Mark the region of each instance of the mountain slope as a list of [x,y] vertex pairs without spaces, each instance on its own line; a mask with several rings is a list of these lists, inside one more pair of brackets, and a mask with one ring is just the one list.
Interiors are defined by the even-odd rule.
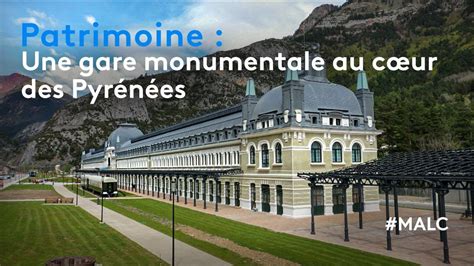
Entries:
[[[147,132],[173,124],[210,111],[233,105],[239,102],[245,91],[245,83],[249,77],[255,77],[257,89],[260,94],[284,79],[284,73],[276,71],[268,71],[251,73],[246,71],[237,72],[219,71],[212,72],[202,71],[185,71],[181,72],[172,72],[151,76],[142,76],[128,83],[141,84],[145,87],[149,84],[152,77],[156,79],[155,84],[186,84],[186,97],[182,99],[117,99],[113,97],[106,99],[100,97],[94,105],[90,105],[90,96],[83,97],[69,104],[55,114],[35,141],[30,143],[30,148],[34,149],[33,159],[40,162],[50,164],[73,161],[77,162],[82,150],[102,145],[104,141],[120,122],[126,121],[137,123],[141,129]],[[280,52],[286,55],[295,55],[302,52],[304,47],[299,43],[289,40],[268,39],[248,46],[244,48],[217,53],[216,56],[237,56],[243,58],[251,56],[257,57],[264,56],[275,56]]]
[[[330,6],[317,8],[302,24],[294,35],[280,40],[272,39],[261,41],[240,49],[217,53],[217,55],[246,57],[273,56],[279,52],[288,55],[300,55],[305,46],[317,42],[321,44],[322,54],[328,61],[337,56],[364,56],[367,63],[375,56],[436,56],[440,59],[433,72],[375,72],[368,68],[369,85],[375,93],[377,127],[385,132],[379,140],[379,146],[394,150],[433,149],[473,147],[474,121],[472,65],[474,43],[472,21],[472,1],[437,1],[373,0],[369,1],[351,1],[338,8]],[[151,78],[157,78],[156,84],[186,84],[186,98],[179,100],[136,100],[101,99],[94,105],[88,105],[89,97],[84,97],[69,104],[57,112],[37,137],[27,145],[29,153],[24,152],[23,160],[46,164],[65,162],[78,163],[81,150],[100,145],[120,121],[136,122],[146,133],[159,128],[220,108],[238,103],[244,92],[244,85],[247,77],[254,77],[259,94],[284,80],[282,72],[227,72],[181,71],[137,78],[130,83],[149,84]],[[356,76],[354,72],[335,72],[329,68],[329,80],[354,88]]]
[[[438,61],[433,72],[400,71],[394,72],[387,71],[375,72],[366,64],[371,89],[375,92],[375,110],[378,127],[384,131],[378,143],[390,150],[447,149],[474,147],[474,8],[474,1],[453,0],[449,1],[398,1],[354,1],[327,15],[302,35],[297,31],[293,37],[300,41],[321,41],[324,56],[331,58],[338,56],[363,56],[366,62],[370,62],[376,56],[382,56],[386,58],[393,56],[419,57],[437,56]],[[353,86],[354,73],[339,72],[329,71],[330,80],[338,81],[347,86]]]
[[32,80],[28,77],[17,73],[13,73],[13,74],[6,76],[0,76],[0,99],[2,98],[16,88],[24,84],[30,80]]
[[[42,123],[46,122],[52,117],[54,113],[64,105],[72,100],[72,97],[66,94],[63,98],[59,99],[52,98],[46,99],[39,98],[35,99],[27,99],[23,97],[21,90],[22,86],[30,82],[31,78],[18,74],[11,74],[13,75],[0,77],[0,87],[5,94],[0,99],[0,125],[1,123],[0,133],[11,138],[19,137],[26,138],[33,132],[38,131],[33,129],[36,125],[37,128]],[[18,136],[16,135],[19,133],[23,133]]]

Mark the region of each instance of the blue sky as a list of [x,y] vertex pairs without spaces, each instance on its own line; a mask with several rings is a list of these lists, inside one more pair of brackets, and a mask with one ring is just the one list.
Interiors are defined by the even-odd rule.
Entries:
[[[0,0],[0,76],[16,72],[22,73],[52,83],[67,82],[78,75],[75,71],[55,73],[29,72],[23,69],[21,63],[21,51],[26,50],[31,51],[38,50],[43,55],[59,57],[65,55],[75,59],[85,56],[135,56],[138,62],[141,57],[154,55],[169,56],[203,55],[217,51],[238,48],[266,38],[279,38],[292,34],[303,19],[307,17],[314,8],[325,3],[342,4],[345,0],[318,0],[310,1],[270,0],[234,2],[230,1],[78,1],[8,1]],[[153,29],[156,22],[161,20],[164,29],[179,29],[184,31],[196,28],[203,32],[205,40],[215,38],[215,29],[223,29],[223,47],[216,47],[212,42],[206,43],[201,49],[148,47],[114,48],[93,47],[73,48],[61,46],[53,49],[41,46],[39,42],[34,43],[25,48],[21,46],[21,22],[33,22],[37,23],[42,29],[56,29],[61,30],[68,24],[77,29],[91,29],[91,21],[97,21],[102,28],[126,29],[132,32],[141,29]],[[116,82],[119,77],[131,78],[139,75],[142,70],[138,69],[136,73],[117,73],[113,75],[97,74],[90,83]]]

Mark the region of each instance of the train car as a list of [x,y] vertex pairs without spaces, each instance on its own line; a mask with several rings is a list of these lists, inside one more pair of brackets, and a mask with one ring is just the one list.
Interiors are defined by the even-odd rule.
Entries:
[[83,189],[94,192],[95,193],[100,195],[101,193],[106,192],[103,196],[107,196],[112,197],[117,195],[118,194],[117,187],[117,181],[115,178],[109,177],[104,176],[104,177],[97,175],[85,175],[81,177],[81,185]]

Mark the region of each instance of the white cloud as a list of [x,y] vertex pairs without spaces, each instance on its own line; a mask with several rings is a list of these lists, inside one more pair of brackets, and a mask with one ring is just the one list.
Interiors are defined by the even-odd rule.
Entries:
[[88,15],[86,17],[85,15],[85,19],[89,24],[93,25],[92,24],[96,22],[96,20],[94,16]]
[[46,26],[53,26],[53,27],[57,25],[57,20],[49,16],[45,13],[40,11],[35,10],[27,9],[27,13],[29,14],[29,17],[21,17],[16,19],[15,22],[17,24],[28,23],[32,23],[37,24],[39,28],[43,28]]
[[38,21],[35,17],[20,17],[15,20],[15,23],[21,25],[23,23],[31,23],[35,24],[40,28],[44,28],[44,25]]
[[46,19],[48,16],[47,17],[46,13],[39,11],[35,10],[27,9],[28,14],[34,17],[36,17],[42,19]]
[[[267,38],[280,38],[293,34],[301,23],[312,11],[324,1],[306,2],[295,2],[287,0],[289,2],[281,1],[270,2],[266,1],[258,2],[250,1],[243,4],[234,2],[192,2],[181,15],[168,20],[162,20],[161,30],[172,29],[178,29],[185,33],[193,29],[198,29],[203,33],[204,39],[202,50],[208,53],[212,53],[218,50],[225,50],[239,48]],[[196,52],[194,48],[176,47],[156,47],[152,45],[146,48],[134,46],[130,47],[108,47],[108,52],[117,56],[133,56],[137,62],[137,70],[132,72],[123,70],[103,72],[95,71],[91,77],[85,79],[90,85],[115,84],[122,78],[129,79],[135,78],[144,73],[142,63],[145,56],[163,56],[169,58],[176,56],[189,56]],[[51,84],[65,84],[65,92],[71,93],[72,82],[73,78],[82,78],[79,74],[80,70],[77,65],[69,71],[47,71],[41,75],[42,80]],[[155,21],[148,21],[137,27],[128,29],[132,35],[139,30],[146,29],[152,32],[156,30]],[[83,17],[88,23],[93,24],[96,20],[92,15]],[[220,37],[216,36],[216,29],[221,29],[224,34]],[[215,46],[218,39],[224,43],[222,47]],[[333,4],[342,4],[344,0],[334,0]]]

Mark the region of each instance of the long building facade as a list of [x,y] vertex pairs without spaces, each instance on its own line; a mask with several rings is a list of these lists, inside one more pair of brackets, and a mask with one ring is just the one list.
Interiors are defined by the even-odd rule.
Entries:
[[[355,92],[327,80],[325,70],[317,71],[313,70],[299,74],[295,71],[287,71],[284,84],[270,90],[260,98],[256,96],[254,82],[251,78],[247,82],[245,97],[239,105],[215,112],[145,135],[133,124],[122,124],[112,132],[102,148],[82,152],[81,169],[112,169],[125,174],[129,171],[142,169],[195,170],[240,168],[241,173],[230,176],[222,176],[218,181],[211,179],[183,179],[178,177],[178,189],[180,194],[201,200],[204,195],[210,203],[218,199],[221,203],[253,210],[294,217],[305,217],[311,214],[310,189],[307,182],[297,177],[298,172],[327,171],[371,160],[377,158],[377,136],[381,132],[375,129],[373,93],[369,89],[365,72],[358,73],[357,88]],[[320,185],[313,190],[314,211],[316,215],[329,215],[343,212],[343,199],[342,190],[336,186]],[[352,187],[347,190],[348,212],[357,211],[361,208],[365,211],[375,211],[379,208],[377,187],[364,187],[361,195]],[[148,190],[170,192],[170,177],[162,176],[154,183],[140,183],[134,178],[125,182],[134,186],[146,184]],[[362,197],[363,204],[359,207],[358,198]]]

